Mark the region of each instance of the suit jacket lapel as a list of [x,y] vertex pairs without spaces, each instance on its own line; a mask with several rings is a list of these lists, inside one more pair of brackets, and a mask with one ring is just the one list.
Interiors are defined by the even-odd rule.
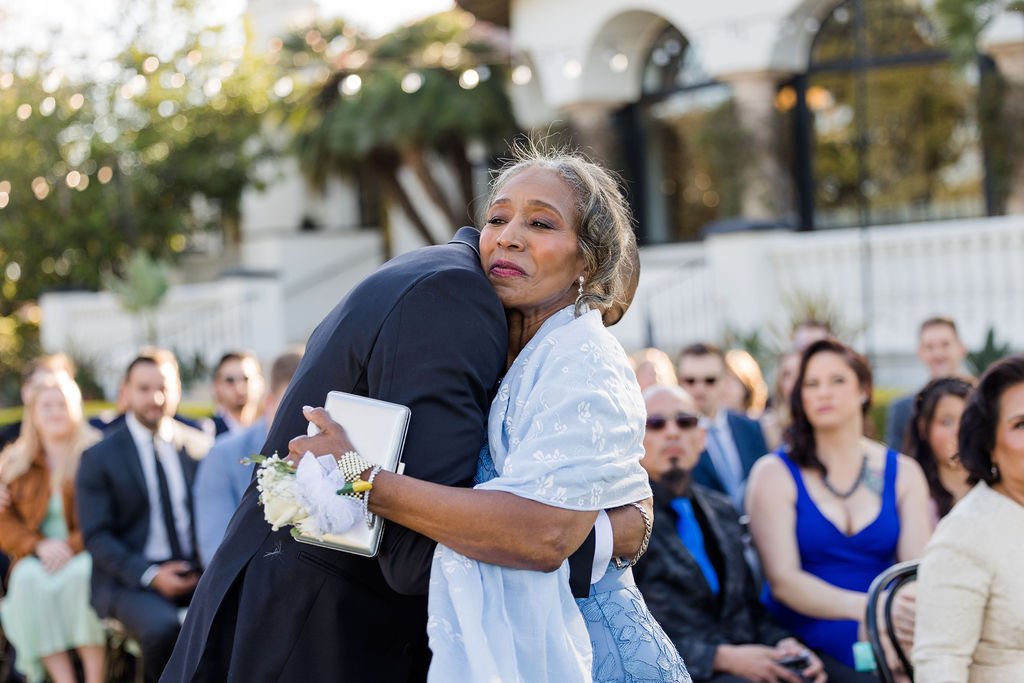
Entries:
[[128,428],[126,424],[117,434],[122,442],[112,444],[117,450],[124,453],[125,466],[132,476],[143,495],[148,500],[149,492],[140,459],[140,454]]
[[[726,606],[726,601],[735,597],[731,586],[742,585],[740,576],[737,576],[737,572],[742,572],[744,567],[739,564],[746,561],[743,557],[737,558],[731,551],[732,546],[724,529],[716,512],[699,493],[695,493],[694,498],[701,509],[720,552],[723,565],[724,575],[719,577],[720,591],[719,596],[723,610]],[[706,537],[705,544],[709,541]]]
[[747,437],[748,433],[745,427],[736,416],[731,413],[727,415],[727,424],[738,454],[743,473],[744,481],[748,475],[756,458],[763,454],[752,454],[753,444],[749,443]]

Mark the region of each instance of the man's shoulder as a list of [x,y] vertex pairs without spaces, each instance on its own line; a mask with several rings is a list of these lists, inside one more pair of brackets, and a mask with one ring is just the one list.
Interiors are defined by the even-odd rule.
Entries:
[[737,517],[735,509],[730,499],[722,493],[700,484],[693,483],[693,494],[696,499],[704,504],[706,508],[714,512],[717,517],[730,519],[735,521]]
[[743,414],[729,410],[727,413],[727,421],[732,431],[744,431],[751,434],[763,435],[762,429],[760,423],[756,420]]
[[258,453],[260,448],[266,440],[267,429],[264,423],[260,422],[237,432],[227,433],[217,438],[208,454],[204,460],[213,460],[223,458],[227,459],[241,457]]
[[734,425],[738,424],[743,426],[756,425],[757,421],[739,412],[728,410],[726,412],[728,422]]
[[134,452],[134,443],[126,423],[123,419],[120,423],[103,432],[102,438],[83,452],[83,463],[93,463],[120,453],[130,451]]
[[339,306],[339,312],[348,315],[365,316],[383,320],[404,301],[415,300],[418,305],[428,305],[432,308],[446,307],[457,313],[467,303],[485,307],[503,318],[503,310],[496,294],[480,267],[479,259],[471,248],[462,244],[447,244],[427,247],[395,257],[383,265],[361,282]]
[[916,396],[913,392],[899,397],[891,401],[888,408],[889,414],[895,414],[909,410]]

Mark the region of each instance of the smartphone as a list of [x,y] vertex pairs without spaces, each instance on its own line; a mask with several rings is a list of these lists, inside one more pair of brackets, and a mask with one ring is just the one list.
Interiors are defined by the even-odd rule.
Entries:
[[806,669],[810,664],[810,658],[805,654],[801,654],[797,655],[789,655],[777,661],[778,664],[794,672],[800,672]]

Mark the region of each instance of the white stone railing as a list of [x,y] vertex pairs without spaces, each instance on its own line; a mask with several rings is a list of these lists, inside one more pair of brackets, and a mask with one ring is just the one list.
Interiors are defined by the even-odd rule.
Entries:
[[[208,368],[228,349],[249,349],[267,363],[291,344],[304,343],[313,328],[345,294],[380,262],[380,240],[374,233],[292,235],[253,241],[245,258],[253,271],[209,282],[173,286],[153,317],[152,341],[175,352],[182,363],[191,362],[197,355]],[[49,351],[64,350],[95,367],[97,378],[108,396],[114,396],[125,367],[141,346],[149,341],[147,322],[126,313],[112,293],[75,292],[47,294],[40,300],[43,312],[42,345]]]
[[48,351],[64,350],[93,365],[99,382],[108,396],[114,396],[125,367],[141,346],[150,341],[173,350],[182,362],[188,362],[198,356],[209,367],[226,349],[249,348],[264,358],[284,347],[282,300],[277,283],[271,278],[229,278],[218,282],[174,286],[152,318],[152,340],[149,335],[148,322],[124,312],[115,296],[109,293],[62,293],[45,295],[41,303],[43,311],[42,344]]
[[[1016,216],[873,228],[869,231],[839,230],[808,233],[764,232],[717,235],[702,242],[641,249],[642,277],[635,301],[625,318],[612,330],[629,351],[652,343],[672,353],[694,340],[720,340],[727,328],[743,333],[784,329],[791,314],[785,303],[795,296],[827,299],[848,326],[864,330],[851,342],[874,353],[879,384],[911,386],[923,378],[913,356],[918,324],[927,317],[938,314],[954,317],[969,348],[979,348],[989,327],[994,327],[998,340],[1024,350],[1024,217]],[[209,364],[227,348],[251,348],[267,362],[287,344],[302,341],[333,305],[379,263],[379,237],[370,233],[354,233],[348,236],[315,235],[254,243],[246,262],[274,277],[239,277],[173,288],[156,318],[157,343],[172,348],[187,361],[197,354]],[[43,345],[49,350],[68,350],[94,362],[104,386],[112,396],[124,367],[144,338],[141,325],[123,312],[111,294],[63,293],[43,297]],[[870,254],[870,289],[861,286],[864,253]],[[871,314],[865,318],[865,299]]]
[[997,340],[1024,350],[1024,215],[931,223],[806,233],[778,232],[739,233],[713,236],[700,243],[641,249],[642,278],[635,304],[614,332],[629,351],[652,342],[672,354],[693,340],[719,341],[727,328],[744,333],[784,330],[790,319],[789,303],[797,298],[825,300],[838,312],[847,327],[861,331],[850,341],[875,357],[879,383],[911,386],[923,378],[913,356],[918,326],[927,316],[944,315],[955,319],[967,346],[979,349],[989,328],[995,328]]

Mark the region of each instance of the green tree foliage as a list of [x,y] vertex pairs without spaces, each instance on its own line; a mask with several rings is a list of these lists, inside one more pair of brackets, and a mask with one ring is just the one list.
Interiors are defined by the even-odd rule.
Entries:
[[[141,31],[115,57],[86,69],[73,70],[50,54],[0,47],[0,294],[0,315],[4,315],[48,289],[68,287],[97,288],[104,270],[118,270],[132,252],[139,249],[159,258],[173,258],[188,247],[190,236],[201,230],[221,231],[229,244],[238,240],[239,202],[244,187],[255,182],[254,163],[273,152],[261,131],[266,115],[274,113],[276,69],[269,69],[262,59],[230,44],[216,28],[177,33],[172,47]],[[195,10],[187,5],[173,11],[188,19]],[[154,17],[131,15],[141,26]]]
[[[297,107],[291,119],[296,129],[296,145],[304,171],[318,183],[332,175],[358,175],[368,180],[388,201],[401,208],[427,243],[438,241],[422,212],[397,178],[402,167],[412,171],[434,206],[456,226],[465,222],[474,191],[467,149],[475,143],[487,149],[517,132],[504,86],[505,74],[496,45],[474,24],[471,15],[457,10],[429,17],[372,41],[340,24],[314,29],[285,42],[285,57],[293,63],[330,65],[330,76]],[[449,192],[436,174],[439,162],[452,171],[457,181],[456,193]],[[323,44],[339,47],[332,56],[330,49],[316,49]]]
[[[928,216],[930,211],[967,211],[959,206],[979,206],[982,194],[982,171],[967,164],[979,147],[975,105],[976,91],[959,66],[940,61],[884,64],[867,70],[864,91],[858,89],[858,78],[851,66],[856,61],[856,2],[848,2],[836,8],[823,24],[812,53],[812,62],[819,68],[829,68],[811,76],[807,102],[815,112],[815,147],[816,203],[823,211],[823,226],[855,223],[857,202],[863,190],[871,206],[871,223],[899,222]],[[912,55],[925,56],[939,54],[946,46],[927,11],[901,0],[863,0],[865,28],[865,59],[883,61]],[[864,160],[867,183],[861,188],[859,144],[864,144]],[[866,140],[858,140],[858,107],[864,118]]]
[[967,363],[971,370],[976,376],[980,376],[992,363],[1011,354],[1013,348],[1007,343],[1000,343],[996,341],[994,328],[990,326],[987,331],[984,344],[981,348],[967,353]]
[[936,12],[943,24],[955,60],[961,64],[968,64],[976,57],[978,37],[988,24],[1002,11],[1024,12],[1024,3],[1020,0],[937,0],[935,7]]

